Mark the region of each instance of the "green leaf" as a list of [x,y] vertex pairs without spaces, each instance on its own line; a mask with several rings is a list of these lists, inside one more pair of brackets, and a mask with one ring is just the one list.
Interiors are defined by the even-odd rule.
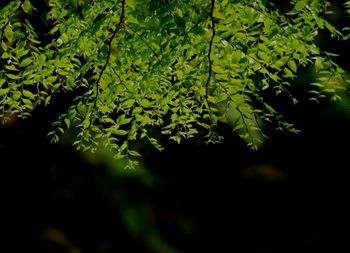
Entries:
[[279,31],[277,27],[272,27],[274,28],[270,28],[268,32],[268,38],[271,39],[277,34],[279,33]]
[[32,100],[36,99],[35,98],[34,94],[31,92],[27,90],[23,90],[22,92],[24,96]]
[[5,68],[12,71],[20,71],[13,65],[6,65]]
[[12,42],[14,33],[10,26],[11,25],[7,25],[4,30],[5,37],[11,42]]
[[132,150],[128,150],[128,154],[132,156],[139,157],[142,155],[140,154],[136,151]]
[[263,85],[262,90],[265,90],[269,88],[269,84],[266,79],[263,79],[262,81]]
[[4,41],[1,41],[1,48],[6,52],[8,49],[8,47]]
[[18,50],[18,52],[16,49],[16,54],[17,58],[20,58],[28,54],[29,52],[28,48],[27,50],[20,49],[22,50]]
[[24,98],[22,98],[22,102],[24,103],[26,108],[31,109],[33,109],[33,104],[31,100]]
[[150,108],[152,105],[152,103],[147,99],[141,99],[140,103],[143,108]]
[[26,67],[32,63],[32,59],[30,58],[25,58],[20,64],[21,67]]
[[70,120],[67,118],[65,118],[64,121],[68,129],[70,126]]
[[85,117],[87,110],[85,105],[81,102],[79,102],[77,106],[77,109],[79,113],[82,117]]
[[287,64],[290,69],[295,73],[297,72],[297,66],[294,60],[293,61],[292,59],[288,61],[288,64]]
[[221,74],[226,72],[225,69],[222,68],[222,67],[215,65],[213,65],[212,68],[213,72],[216,73]]
[[128,99],[122,103],[122,107],[128,108],[132,106],[134,106],[132,105],[136,102],[135,101],[134,99]]
[[118,135],[123,136],[127,134],[129,132],[124,130],[119,129],[117,130],[115,130],[114,133]]
[[19,75],[15,75],[10,73],[6,73],[6,76],[11,79],[16,80],[20,79],[21,77]]
[[269,59],[268,55],[264,52],[262,51],[258,51],[258,57],[262,59],[262,61],[263,59],[265,63],[268,63]]
[[223,20],[227,18],[223,15],[223,13],[219,11],[218,11],[215,9],[214,10],[213,16],[218,19],[222,19]]
[[140,22],[133,16],[131,15],[128,15],[127,18],[127,22],[137,24]]
[[1,87],[5,82],[6,84],[6,79],[2,78],[0,80],[0,89]]
[[101,120],[102,123],[109,123],[114,125],[115,124],[114,120],[108,117],[103,117]]
[[32,15],[33,6],[32,5],[30,1],[29,0],[25,0],[22,5],[22,8],[24,12],[30,15]]
[[4,52],[1,56],[2,59],[6,59],[10,58],[10,54],[6,52]]
[[136,4],[135,5],[135,0],[128,0],[127,2],[126,0],[126,5],[132,8],[133,10],[135,8]]
[[322,18],[318,17],[315,18],[317,24],[320,29],[323,29],[324,27],[324,20]]
[[89,128],[90,124],[90,119],[88,116],[87,119],[86,117],[82,123],[83,128],[85,129]]
[[20,95],[22,95],[20,91],[17,90],[13,92],[12,99],[16,101],[17,100],[22,96]]
[[295,10],[295,11],[299,12],[300,11],[306,7],[307,3],[305,0],[298,0],[294,8]]
[[280,78],[276,75],[277,74],[271,73],[269,72],[268,74],[270,78],[276,82],[278,82]]
[[10,90],[10,88],[6,88],[4,89],[0,89],[0,96],[6,95]]
[[294,76],[293,72],[287,68],[284,68],[285,77],[288,78],[293,78]]
[[15,41],[21,40],[22,39],[26,37],[24,36],[26,36],[24,32],[20,30],[15,30],[15,32],[14,32],[12,40]]
[[124,125],[130,123],[132,119],[130,118],[126,118],[124,119],[123,119],[119,121],[118,122],[119,125]]
[[36,44],[40,44],[40,41],[36,40],[35,38],[29,37],[27,39],[32,42]]
[[[274,107],[279,108],[280,99],[274,100],[271,96],[284,92],[295,104],[297,100],[284,88],[295,85],[290,79],[297,76],[300,66],[315,73],[316,86],[308,84],[310,95],[318,99],[327,96],[336,102],[347,95],[348,74],[336,62],[337,58],[332,54],[321,50],[319,40],[320,29],[328,30],[320,37],[327,42],[331,36],[345,41],[350,29],[341,23],[330,22],[326,11],[333,9],[331,1],[291,0],[289,13],[281,10],[277,1],[260,0],[254,1],[230,0],[216,0],[213,12],[209,9],[214,2],[200,0],[196,1],[156,0],[144,1],[128,0],[124,1],[50,0],[48,8],[34,9],[34,0],[16,0],[4,5],[0,10],[0,57],[0,117],[13,114],[21,118],[29,117],[34,105],[47,105],[57,97],[69,97],[54,126],[55,132],[49,135],[56,142],[67,128],[73,129],[72,142],[77,149],[93,151],[102,146],[113,153],[128,160],[125,164],[134,164],[129,161],[140,155],[138,151],[128,150],[131,141],[136,143],[144,137],[159,149],[163,149],[156,140],[162,140],[161,133],[178,142],[199,134],[214,143],[222,139],[214,132],[218,123],[232,124],[237,134],[245,138],[249,147],[258,147],[265,137],[261,130],[269,126],[287,128],[280,115],[264,101],[275,101]],[[42,21],[49,35],[45,43],[40,42],[45,36],[30,15],[35,15]],[[210,50],[208,43],[213,34],[213,28],[216,32]],[[346,0],[345,12],[350,13],[350,1]],[[210,86],[204,86],[210,75]],[[211,27],[211,14],[216,26]],[[123,7],[125,7],[125,16],[121,17]],[[158,138],[150,138],[151,132]],[[288,130],[293,133],[293,126]],[[345,37],[339,31],[344,31]]]
[[325,26],[332,34],[338,36],[342,34],[332,25],[328,22],[329,21],[324,20],[324,24]]

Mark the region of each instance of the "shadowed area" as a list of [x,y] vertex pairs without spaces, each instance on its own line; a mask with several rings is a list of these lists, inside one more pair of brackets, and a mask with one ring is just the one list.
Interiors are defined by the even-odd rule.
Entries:
[[[149,132],[158,139],[165,148],[162,152],[155,149],[145,138],[130,145],[143,156],[137,158],[141,165],[135,169],[125,170],[123,161],[113,159],[113,154],[102,147],[94,153],[79,152],[72,147],[73,137],[76,133],[69,129],[59,144],[52,144],[47,134],[53,129],[49,125],[66,111],[76,95],[84,91],[76,90],[74,94],[54,94],[48,107],[33,107],[32,116],[24,120],[12,116],[5,124],[0,126],[1,218],[2,242],[0,246],[0,252],[73,253],[185,253],[202,252],[291,253],[350,252],[347,232],[349,225],[349,208],[347,204],[350,190],[349,178],[350,108],[350,97],[344,92],[343,100],[311,102],[306,85],[316,80],[314,66],[298,69],[297,77],[291,81],[290,92],[301,100],[294,105],[288,94],[276,95],[274,89],[261,91],[265,99],[300,130],[299,135],[276,130],[272,128],[263,129],[268,137],[258,151],[251,151],[243,140],[232,131],[232,126],[220,124],[217,131],[225,137],[220,144],[208,145],[200,136],[177,143],[160,134],[160,129],[149,127]],[[337,60],[345,70],[349,72],[348,42],[327,39],[330,35],[325,32],[318,35],[320,47],[340,54]],[[39,35],[49,42],[52,38],[48,34],[45,16],[31,16],[32,24],[42,28]],[[336,26],[341,26],[345,19],[341,4],[335,4],[334,11],[340,15],[329,19]],[[270,7],[285,13],[291,9],[290,1],[271,1]],[[44,12],[49,2],[43,0],[41,5],[32,0],[34,7]],[[1,1],[0,8],[6,5],[9,1]],[[152,1],[152,5],[155,9],[158,2]],[[171,1],[159,1],[164,5]]]
[[135,170],[123,170],[122,165],[112,159],[108,153],[101,152],[94,155],[83,155],[72,150],[68,144],[55,145],[49,144],[43,122],[49,117],[42,110],[26,121],[18,121],[14,126],[1,128],[2,187],[4,185],[2,208],[6,212],[1,218],[9,225],[1,227],[9,239],[4,244],[15,252],[31,249],[37,252],[199,252],[206,249],[211,251],[272,252],[329,252],[346,247],[345,231],[348,220],[346,202],[349,187],[347,181],[347,148],[342,145],[350,140],[348,130],[350,121],[336,105],[325,105],[324,110],[308,102],[296,106],[291,115],[298,115],[297,121],[302,130],[301,135],[275,133],[259,152],[249,151],[241,140],[223,126],[222,131],[226,138],[218,145],[205,145],[197,138],[178,145],[172,142],[166,144],[168,148],[161,153],[144,144],[140,147],[145,155],[142,159],[143,166]]

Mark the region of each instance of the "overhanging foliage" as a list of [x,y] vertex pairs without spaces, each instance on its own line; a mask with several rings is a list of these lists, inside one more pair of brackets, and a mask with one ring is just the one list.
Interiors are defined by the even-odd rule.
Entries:
[[[218,142],[223,138],[214,131],[219,122],[229,122],[235,131],[254,149],[258,148],[265,138],[263,126],[268,124],[282,130],[297,132],[293,125],[284,121],[278,110],[268,103],[264,97],[264,92],[271,90],[277,95],[286,94],[295,104],[298,98],[293,96],[288,89],[300,68],[314,64],[318,82],[310,84],[311,99],[316,100],[328,95],[334,100],[341,99],[340,94],[348,89],[349,81],[344,77],[345,71],[333,61],[333,53],[322,51],[317,44],[317,36],[320,30],[328,30],[330,36],[342,39],[347,38],[325,19],[331,2],[320,0],[290,0],[288,11],[282,12],[272,1],[206,0],[180,1],[150,0],[49,0],[46,9],[38,11],[30,0],[14,0],[0,9],[0,65],[0,119],[4,125],[15,117],[24,118],[30,116],[35,107],[55,103],[55,93],[72,93],[75,99],[53,125],[54,130],[48,134],[57,143],[68,128],[77,129],[74,144],[77,149],[94,151],[101,146],[111,149],[117,158],[126,158],[132,167],[139,152],[130,148],[133,141],[146,138],[158,149],[163,149],[156,138],[150,134],[150,127],[160,129],[163,134],[180,143],[181,139],[200,134],[209,142]],[[41,15],[39,25],[34,20],[33,15]],[[350,1],[344,5],[349,9]]]

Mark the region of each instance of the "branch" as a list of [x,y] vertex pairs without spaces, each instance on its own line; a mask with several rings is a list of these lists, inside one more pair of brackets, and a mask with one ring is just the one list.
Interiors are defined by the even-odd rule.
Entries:
[[94,102],[94,108],[96,109],[97,100],[99,93],[99,84],[103,74],[109,62],[111,51],[111,46],[114,39],[118,32],[123,28],[125,17],[125,0],[123,0],[121,1],[122,5],[121,9],[122,8],[119,22],[115,29],[114,30],[112,35],[108,42],[108,51],[105,62],[101,70],[98,78],[96,82],[96,94]]
[[251,142],[253,146],[254,147],[258,146],[256,145],[252,134],[249,134],[249,126],[247,122],[246,121],[246,117],[239,107],[238,105],[235,109],[238,111],[241,116],[242,122],[245,128],[247,133],[249,136],[251,140]]
[[[209,45],[208,56],[207,54],[209,64],[208,75],[207,82],[206,80],[205,87],[206,91],[205,92],[205,99],[208,105],[208,107],[211,114],[211,110],[210,105],[208,99],[209,94],[208,89],[209,85],[212,75],[212,63],[211,54],[213,45],[213,41],[215,36],[215,25],[214,18],[213,14],[215,5],[215,0],[211,0],[211,7],[209,15],[211,19],[211,26],[212,34],[211,39]],[[211,120],[210,118],[209,120]]]
[[131,92],[128,87],[127,87],[123,81],[120,76],[114,68],[114,67],[109,64],[108,64],[110,68],[117,77],[118,78],[120,82],[124,87],[127,91]]

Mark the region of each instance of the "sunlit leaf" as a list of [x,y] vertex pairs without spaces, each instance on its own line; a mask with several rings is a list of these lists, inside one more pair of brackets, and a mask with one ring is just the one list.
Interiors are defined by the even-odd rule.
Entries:
[[11,79],[16,80],[22,78],[18,75],[15,75],[10,73],[6,73],[6,76]]
[[0,89],[0,96],[6,95],[10,90],[10,88],[3,88],[5,89]]
[[14,33],[12,29],[9,25],[7,25],[4,30],[4,33],[6,37],[9,41],[12,41]]
[[[292,124],[285,122],[278,103],[284,99],[274,99],[273,95],[286,97],[290,105],[296,104],[300,97],[299,88],[293,88],[303,77],[304,70],[312,72],[310,84],[305,85],[306,94],[314,101],[320,101],[325,98],[338,102],[347,95],[349,81],[346,66],[337,64],[337,54],[327,51],[319,39],[326,42],[335,37],[344,43],[350,37],[348,25],[342,22],[335,24],[329,14],[343,7],[330,1],[291,1],[283,9],[278,2],[229,0],[211,1],[148,1],[122,0],[66,1],[50,0],[43,8],[35,9],[33,0],[7,1],[0,10],[0,66],[0,105],[3,115],[13,115],[18,118],[28,118],[35,107],[53,105],[58,108],[53,114],[57,119],[52,125],[49,136],[55,144],[70,127],[73,146],[81,152],[94,152],[101,147],[112,152],[116,157],[125,159],[129,167],[135,166],[134,158],[139,156],[138,151],[128,150],[141,139],[148,140],[158,151],[164,148],[158,143],[163,139],[162,134],[178,143],[196,136],[202,136],[208,144],[222,141],[222,137],[216,130],[220,124],[229,124],[236,133],[243,138],[249,148],[256,149],[262,145],[266,137],[263,131],[269,127],[293,133],[298,132]],[[350,14],[350,2],[345,0],[344,13]]]
[[21,67],[26,67],[32,63],[32,59],[30,58],[25,58],[20,64]]
[[289,60],[287,64],[290,69],[294,72],[297,72],[297,66],[294,60],[290,59],[292,60]]
[[119,130],[115,130],[114,133],[121,136],[126,135],[128,132],[124,130],[118,129]]
[[23,11],[30,15],[32,14],[33,7],[30,1],[28,0],[24,0],[23,5],[22,3],[22,7]]
[[22,92],[24,96],[32,100],[36,99],[35,98],[34,94],[31,92],[27,90],[23,90]]

